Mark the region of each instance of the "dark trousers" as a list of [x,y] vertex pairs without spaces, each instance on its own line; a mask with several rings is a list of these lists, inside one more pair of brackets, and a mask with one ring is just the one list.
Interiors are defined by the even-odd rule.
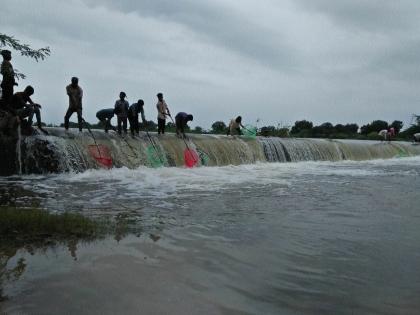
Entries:
[[166,120],[164,119],[158,118],[158,134],[162,133],[163,135],[165,132],[165,128]]
[[127,135],[127,117],[123,116],[117,116],[117,125],[118,133],[121,134],[122,128],[123,127],[125,135],[126,133]]
[[108,130],[111,129],[115,131],[116,129],[111,123],[111,119],[109,118],[102,118],[104,119],[100,119],[100,122],[104,125],[104,129],[107,134],[108,132]]
[[178,116],[176,116],[175,119],[176,130],[177,134],[182,133],[184,136],[184,128],[186,124],[183,119]]
[[2,92],[3,105],[7,107],[8,106],[10,105],[10,101],[13,95],[14,91],[14,87],[13,83],[7,83],[5,82],[1,84]]
[[70,108],[68,108],[64,118],[64,126],[66,130],[69,128],[69,120],[73,113],[75,112],[77,113],[78,123],[78,127],[81,132],[82,130],[82,120],[83,122],[82,113],[82,109],[80,108],[76,109]]
[[128,118],[130,125],[130,131],[133,136],[135,131],[137,135],[138,133],[139,135],[139,124],[138,115],[131,116],[131,114]]
[[38,127],[41,127],[41,117],[39,108],[35,106],[27,106],[27,107],[17,110],[17,115],[18,115],[20,119],[28,118],[28,121],[29,125],[32,125],[34,113],[36,116],[36,118]]

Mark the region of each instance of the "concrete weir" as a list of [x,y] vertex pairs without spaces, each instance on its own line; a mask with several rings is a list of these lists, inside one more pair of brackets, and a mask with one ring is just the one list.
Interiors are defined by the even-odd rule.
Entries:
[[377,141],[337,140],[321,139],[277,138],[258,137],[255,139],[243,137],[229,137],[221,135],[206,135],[190,134],[186,143],[172,134],[159,135],[149,131],[150,138],[146,133],[140,133],[139,137],[126,136],[122,137],[111,131],[108,135],[100,130],[92,130],[93,136],[87,131],[80,133],[76,130],[65,131],[61,128],[47,128],[49,136],[39,135],[23,137],[19,141],[11,138],[0,138],[0,149],[2,153],[2,162],[0,166],[0,175],[5,176],[19,173],[28,174],[54,173],[71,171],[80,172],[89,169],[103,167],[94,156],[96,145],[106,149],[108,155],[112,160],[113,167],[121,167],[136,168],[140,166],[155,166],[151,153],[159,152],[158,157],[163,166],[184,166],[184,152],[187,146],[197,152],[199,157],[198,166],[217,166],[247,164],[259,162],[337,161],[344,160],[357,160],[384,159],[420,155],[420,146],[405,142],[382,143]]

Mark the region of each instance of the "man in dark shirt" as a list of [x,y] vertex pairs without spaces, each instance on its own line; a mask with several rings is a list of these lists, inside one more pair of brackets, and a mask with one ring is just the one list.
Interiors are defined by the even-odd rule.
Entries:
[[105,132],[108,133],[108,130],[111,129],[115,131],[116,131],[116,129],[111,123],[111,119],[113,118],[114,114],[114,109],[112,108],[108,108],[110,109],[103,109],[97,112],[96,115],[96,116],[104,125]]
[[141,114],[142,121],[144,125],[146,125],[146,121],[144,113],[144,101],[140,99],[138,101],[130,106],[128,112],[128,119],[130,123],[130,131],[132,136],[134,136],[134,131],[138,136],[139,134],[139,114]]
[[120,92],[120,96],[119,94],[120,99],[116,101],[114,108],[115,108],[115,113],[117,116],[117,124],[118,132],[121,136],[121,125],[123,125],[124,133],[127,134],[127,118],[128,114],[129,104],[125,99],[126,95],[125,92]]
[[71,82],[66,88],[66,92],[69,98],[69,106],[64,118],[64,126],[67,131],[69,127],[69,119],[75,111],[77,114],[79,131],[82,132],[82,125],[83,121],[82,114],[82,106],[83,90],[78,84],[79,81],[77,77],[72,77]]
[[40,113],[41,105],[35,103],[31,100],[31,96],[34,94],[34,90],[32,86],[27,86],[23,92],[18,92],[13,95],[10,102],[9,110],[12,114],[16,116],[19,124],[23,119],[28,118],[28,122],[29,126],[32,126],[33,116],[36,115],[37,125],[42,132],[48,134],[42,127],[41,122],[41,117]]
[[2,80],[1,84],[2,92],[3,106],[8,106],[12,97],[14,93],[14,85],[18,85],[15,81],[15,75],[13,67],[10,61],[12,58],[10,50],[1,50],[1,54],[3,57],[3,61],[1,67],[0,73],[2,74]]
[[193,121],[193,115],[185,113],[186,112],[179,112],[175,117],[176,131],[178,136],[182,135],[185,138],[184,128],[187,126],[188,121]]

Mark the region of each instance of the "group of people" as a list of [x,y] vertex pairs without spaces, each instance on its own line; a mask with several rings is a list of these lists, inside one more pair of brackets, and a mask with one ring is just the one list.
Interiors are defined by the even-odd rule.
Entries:
[[[126,99],[126,93],[120,91],[119,98],[115,103],[114,108],[109,108],[100,110],[95,114],[99,121],[103,123],[105,131],[106,132],[111,129],[117,132],[121,135],[123,131],[127,135],[127,124],[130,123],[130,131],[132,136],[138,135],[140,130],[139,117],[140,116],[144,126],[147,127],[147,123],[144,111],[144,102],[141,98],[137,102],[130,105]],[[172,119],[172,117],[165,101],[162,93],[158,93],[157,96],[158,100],[156,106],[158,114],[157,116],[158,126],[158,134],[164,134],[165,132],[166,120],[168,116]],[[179,112],[175,117],[175,123],[177,135],[185,138],[185,129],[189,121],[193,121],[193,115],[183,112]],[[117,126],[116,128],[110,123],[115,114],[117,117]]]
[[[42,128],[41,113],[41,105],[33,102],[31,97],[34,93],[34,88],[28,85],[23,91],[14,93],[14,87],[18,85],[15,79],[16,75],[11,62],[12,58],[12,53],[8,50],[1,50],[1,54],[3,58],[1,66],[2,81],[1,82],[2,96],[0,100],[0,109],[12,118],[14,126],[26,124],[24,125],[31,129],[33,122],[33,116],[36,116],[37,127],[44,133],[48,134],[46,130]],[[139,134],[140,129],[139,116],[141,117],[144,126],[147,124],[144,112],[144,102],[141,98],[135,103],[130,106],[126,99],[126,92],[121,92],[113,108],[99,110],[96,115],[99,120],[104,123],[105,132],[111,129],[121,134],[123,130],[127,135],[127,122],[129,122],[131,135]],[[72,76],[70,84],[66,86],[66,90],[69,100],[69,105],[64,118],[64,128],[68,130],[70,117],[75,113],[77,114],[78,126],[79,131],[83,131],[83,125],[84,121],[82,111],[83,90],[79,85],[79,79]],[[157,94],[158,101],[156,105],[158,113],[158,134],[165,134],[166,119],[169,117],[173,120],[162,93]],[[178,136],[185,137],[185,129],[189,121],[193,121],[193,115],[183,112],[179,112],[175,117],[175,123]],[[111,125],[111,120],[115,114],[117,117],[117,128]]]
[[41,121],[41,115],[40,113],[41,105],[33,102],[31,97],[34,93],[34,88],[29,85],[23,91],[14,93],[14,87],[18,85],[15,79],[15,72],[11,63],[12,57],[10,50],[2,50],[1,53],[3,59],[0,72],[3,76],[1,84],[2,92],[2,97],[0,103],[0,107],[5,113],[11,117],[15,117],[16,119],[12,121],[12,125],[7,127],[14,127],[14,125],[21,125],[26,123],[28,126],[32,126],[33,116],[36,115],[37,124],[38,128],[47,135],[47,131],[42,128]]
[[[38,128],[44,133],[49,134],[42,126],[41,115],[41,105],[33,102],[31,98],[35,91],[33,87],[29,85],[23,91],[14,93],[14,87],[18,85],[15,79],[15,72],[11,63],[12,57],[10,50],[1,50],[3,61],[1,65],[1,73],[3,77],[1,82],[2,94],[0,101],[0,108],[12,117],[15,117],[14,123],[20,125],[25,124],[28,128],[32,128],[33,118],[35,115]],[[110,108],[99,110],[95,115],[103,124],[106,133],[110,129],[115,131],[119,134],[127,134],[127,126],[129,122],[130,131],[132,136],[138,135],[140,130],[139,117],[140,117],[145,128],[147,124],[144,111],[144,102],[141,98],[130,106],[126,98],[127,96],[125,92],[120,92],[119,98],[115,103],[114,108]],[[158,93],[156,107],[157,111],[158,135],[165,133],[166,121],[168,117],[174,122],[178,136],[185,138],[185,132],[188,122],[193,121],[193,115],[183,112],[179,112],[173,119],[162,93]],[[71,116],[75,113],[77,114],[78,126],[79,131],[82,131],[84,122],[82,101],[83,99],[83,90],[79,85],[79,79],[72,76],[70,84],[66,86],[66,90],[69,100],[68,108],[64,117],[64,128],[68,130]],[[237,118],[231,120],[228,129],[227,135],[241,135],[242,117],[238,116]],[[115,114],[117,117],[117,128],[110,123]]]

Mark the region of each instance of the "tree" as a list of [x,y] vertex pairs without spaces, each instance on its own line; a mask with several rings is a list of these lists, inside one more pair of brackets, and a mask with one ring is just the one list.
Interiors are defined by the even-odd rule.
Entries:
[[367,135],[374,132],[378,132],[384,129],[388,129],[388,123],[385,121],[380,120],[376,120],[371,123],[363,126],[361,128],[361,134],[366,135]]
[[199,126],[197,126],[194,128],[194,132],[197,133],[202,134],[203,132],[203,128]]
[[147,121],[146,119],[146,125],[145,127],[143,123],[140,123],[140,128],[145,129],[148,131],[155,131],[157,128],[157,124],[153,121]]
[[309,121],[305,120],[300,120],[302,121],[296,121],[294,125],[291,129],[291,133],[293,134],[297,134],[300,132],[305,130],[309,130],[310,131],[313,127],[313,123]]
[[221,121],[217,121],[213,123],[211,127],[212,128],[212,132],[217,134],[224,133],[226,132],[227,127],[225,123]]
[[358,132],[359,126],[357,124],[353,123],[351,124],[346,124],[344,127],[345,132],[347,133],[354,134]]
[[[33,49],[27,44],[23,44],[17,39],[12,36],[7,35],[0,32],[0,52],[2,47],[9,47],[12,49],[20,52],[22,56],[33,58],[37,63],[39,60],[43,60],[50,55],[50,48],[46,47],[38,49]],[[15,75],[17,79],[25,79],[26,76],[22,73],[20,73],[17,69],[13,69],[15,70]]]
[[273,126],[265,126],[260,129],[260,135],[267,137],[270,136],[275,136],[276,128]]
[[391,123],[390,127],[393,127],[397,135],[400,132],[403,126],[403,122],[401,121],[396,120]]

